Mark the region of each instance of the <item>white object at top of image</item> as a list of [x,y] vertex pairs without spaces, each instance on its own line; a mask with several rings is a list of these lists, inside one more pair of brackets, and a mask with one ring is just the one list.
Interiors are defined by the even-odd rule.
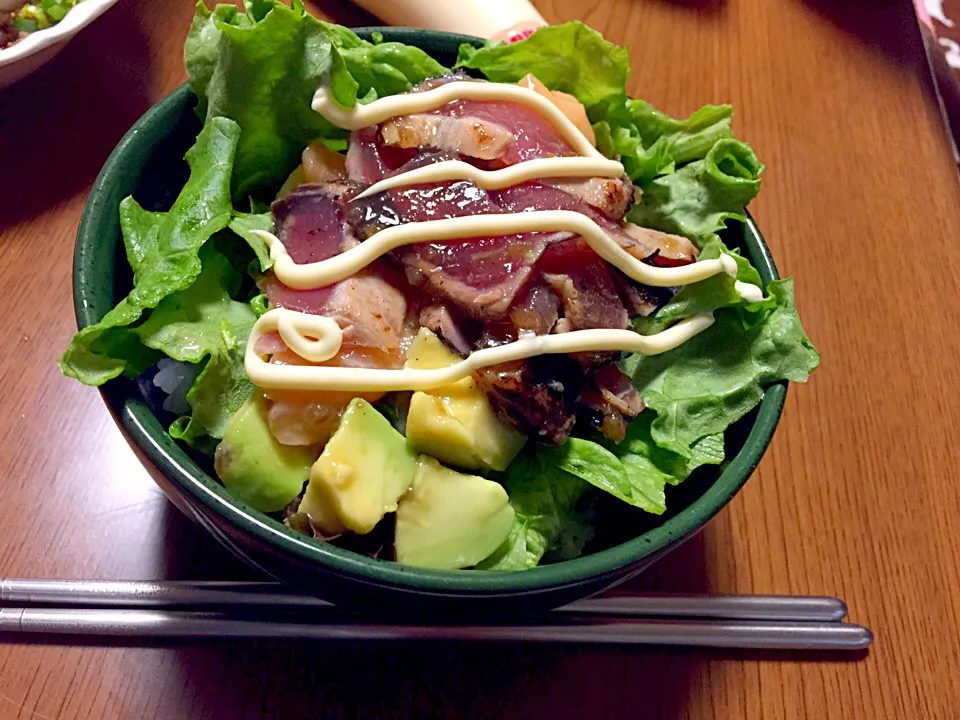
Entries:
[[356,4],[377,16],[390,25],[418,27],[478,36],[506,41],[514,31],[533,30],[547,23],[529,0],[353,0]]
[[21,40],[0,51],[0,88],[7,86],[33,72],[53,57],[84,27],[92,22],[118,0],[83,0],[70,10],[60,22],[48,28],[31,33]]

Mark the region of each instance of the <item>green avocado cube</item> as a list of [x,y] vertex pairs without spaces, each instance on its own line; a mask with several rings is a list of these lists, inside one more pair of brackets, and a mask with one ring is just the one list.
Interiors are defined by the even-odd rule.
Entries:
[[268,426],[266,403],[261,393],[255,392],[230,419],[222,440],[215,451],[215,469],[223,484],[229,491],[254,508],[266,512],[274,512],[282,509],[298,496],[310,475],[310,470],[318,453],[314,448],[283,445],[274,438]]
[[366,400],[356,398],[350,402],[341,419],[340,424],[310,471],[310,480],[299,509],[309,517],[313,524],[327,534],[333,535],[348,530],[362,534],[370,532],[385,514],[396,511],[398,500],[412,484],[417,467],[416,456],[404,437]]
[[396,517],[395,548],[397,561],[409,565],[435,569],[456,569],[474,566],[497,550],[510,533],[514,520],[514,511],[508,501],[507,493],[500,484],[482,477],[461,473],[441,465],[433,458],[421,455],[411,491],[401,498]]
[[[409,442],[417,451],[459,468],[474,470],[504,470],[524,445],[526,437],[500,421],[485,394],[471,376],[456,382],[425,392],[415,392],[411,399],[406,424],[406,433]],[[421,329],[409,351],[406,367],[414,369],[432,369],[446,367],[454,364],[461,359],[450,351],[438,337],[425,328]]]

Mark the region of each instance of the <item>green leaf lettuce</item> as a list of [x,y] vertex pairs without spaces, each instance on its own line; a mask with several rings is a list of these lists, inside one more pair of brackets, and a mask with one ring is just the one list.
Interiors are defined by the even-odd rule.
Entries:
[[604,119],[627,102],[626,83],[630,72],[629,55],[626,49],[606,41],[600,33],[577,21],[540,29],[524,40],[510,44],[491,44],[479,49],[467,44],[460,46],[456,67],[477,70],[494,82],[515,83],[531,72],[549,88],[574,95],[583,103],[592,120]]
[[644,187],[641,202],[632,208],[626,219],[639,225],[686,236],[702,248],[730,220],[745,222],[744,208],[759,190],[763,167],[750,147],[734,138],[716,141],[703,159],[692,162],[671,173],[657,178]]
[[424,78],[443,73],[446,69],[418,48],[396,43],[373,44],[362,40],[348,29],[319,21],[306,13],[301,2],[289,7],[278,1],[257,3],[256,14],[238,12],[233,5],[219,5],[211,12],[200,0],[185,46],[184,56],[191,87],[199,98],[198,112],[205,122],[220,116],[234,119],[242,130],[233,179],[233,192],[235,199],[263,189],[275,189],[298,163],[301,152],[311,140],[343,141],[350,133],[332,125],[310,107],[314,92],[326,82],[337,102],[350,107],[360,99],[367,102],[381,96],[405,91]]
[[145,212],[132,198],[124,199],[120,209],[127,256],[134,271],[135,284],[129,295],[103,317],[101,321],[78,332],[60,360],[60,367],[65,374],[89,385],[99,385],[122,374],[137,374],[156,361],[157,355],[128,329],[148,310],[156,307],[165,298],[190,286],[201,272],[200,249],[212,235],[226,227],[232,216],[229,191],[230,175],[240,130],[235,123],[225,118],[216,118],[205,125],[186,157],[191,175],[168,213]]
[[572,516],[577,503],[587,486],[580,478],[550,465],[533,447],[529,446],[512,462],[501,479],[515,512],[514,526],[509,537],[494,554],[479,564],[480,569],[501,570],[515,570],[535,566],[558,538]]
[[479,569],[515,570],[536,566],[548,551],[566,559],[577,556],[592,533],[577,515],[577,504],[591,485],[627,503],[653,514],[661,514],[666,510],[664,487],[682,482],[695,468],[708,464],[719,464],[724,458],[722,434],[705,437],[696,442],[690,458],[686,458],[655,444],[650,431],[655,414],[648,410],[628,425],[627,437],[619,445],[601,437],[596,441],[572,437],[564,446],[550,447],[529,445],[511,464],[501,478],[515,512],[515,523],[510,535],[497,551],[479,565]]
[[269,251],[265,241],[254,231],[273,231],[273,218],[271,212],[257,213],[244,213],[236,212],[228,225],[231,230],[245,240],[248,245],[255,255],[261,272],[265,272],[273,266]]
[[777,280],[768,284],[767,291],[773,302],[771,307],[764,303],[754,312],[750,306],[732,306],[717,310],[714,325],[674,350],[657,356],[632,355],[620,364],[631,377],[647,406],[658,414],[651,427],[651,435],[656,444],[687,458],[693,457],[695,443],[705,437],[720,433],[760,402],[765,386],[781,380],[804,382],[819,363],[819,356],[806,335],[795,308],[792,280]]
[[171,429],[172,436],[194,445],[203,437],[221,438],[231,417],[240,407],[254,389],[246,374],[242,363],[246,342],[257,316],[250,304],[233,300],[242,280],[225,255],[211,242],[201,249],[202,272],[189,288],[163,299],[145,322],[133,330],[145,345],[179,361],[193,363],[206,363],[187,394],[191,415],[177,420]]

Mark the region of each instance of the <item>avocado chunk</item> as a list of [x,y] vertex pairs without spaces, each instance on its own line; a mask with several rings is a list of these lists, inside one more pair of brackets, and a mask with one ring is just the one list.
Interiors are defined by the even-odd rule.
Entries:
[[[527,437],[500,422],[485,395],[471,376],[459,381],[427,392],[415,392],[411,398],[406,427],[407,438],[416,451],[436,458],[443,462],[466,469],[503,471],[524,445]],[[408,353],[407,368],[432,369],[451,366],[460,360],[438,337],[425,328],[421,328]]]
[[298,496],[310,475],[310,469],[319,451],[308,447],[283,445],[274,438],[269,429],[266,403],[261,393],[255,392],[230,419],[222,441],[215,451],[215,469],[225,487],[232,493],[254,508],[266,512],[280,511]]
[[398,500],[412,484],[417,467],[416,456],[404,437],[366,400],[354,398],[344,412],[339,426],[310,470],[310,480],[298,511],[306,514],[314,525],[327,534],[333,535],[349,530],[362,534],[370,532],[385,514],[396,510]]
[[401,498],[396,516],[395,547],[397,561],[409,565],[435,569],[456,569],[474,566],[497,550],[510,533],[514,519],[514,511],[502,486],[493,481],[477,476],[461,473],[443,466],[431,457],[420,456],[412,490]]

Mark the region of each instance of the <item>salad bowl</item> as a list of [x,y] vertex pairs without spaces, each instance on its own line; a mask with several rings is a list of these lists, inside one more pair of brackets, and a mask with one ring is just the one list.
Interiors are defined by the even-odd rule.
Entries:
[[[434,609],[494,613],[555,607],[600,591],[638,573],[695,534],[732,499],[756,467],[771,440],[783,407],[787,388],[785,380],[768,386],[759,405],[729,428],[725,436],[726,461],[722,465],[700,467],[680,486],[668,489],[668,511],[663,515],[619,520],[617,532],[600,532],[583,556],[517,572],[426,570],[380,560],[296,533],[273,516],[257,511],[229,493],[216,478],[209,459],[176,443],[135,379],[117,378],[101,388],[105,402],[135,452],[173,502],[225,546],[252,565],[295,588],[347,606],[373,607],[381,611]],[[95,324],[131,289],[132,277],[125,261],[118,210],[122,198],[132,194],[145,209],[167,208],[186,178],[187,166],[181,159],[202,126],[195,112],[197,97],[184,85],[150,109],[118,144],[96,181],[83,214],[74,257],[74,294],[76,318],[80,329]],[[461,43],[481,44],[479,39],[433,31],[387,27],[355,30],[363,38],[379,37],[420,47],[444,64],[452,65]],[[748,216],[746,223],[726,230],[724,240],[752,262],[765,285],[779,277],[772,258],[754,221]]]

